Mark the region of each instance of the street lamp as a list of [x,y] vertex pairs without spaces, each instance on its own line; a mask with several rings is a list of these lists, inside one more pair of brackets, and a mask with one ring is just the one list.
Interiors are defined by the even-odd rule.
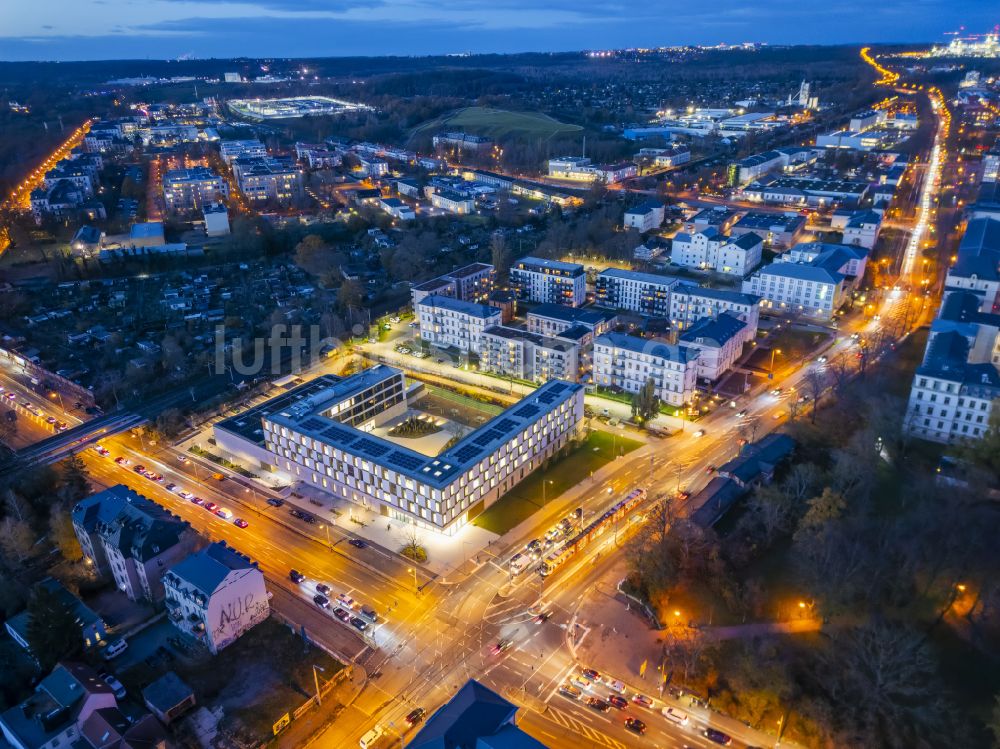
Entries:
[[417,579],[417,576],[415,568],[411,567],[406,570],[412,574],[414,583],[415,590],[419,593],[419,587]]
[[329,530],[329,526],[322,523],[319,527],[325,530],[326,534],[327,543],[330,550],[332,551],[332,544],[330,539]]
[[542,486],[543,490],[543,507],[547,504],[546,494],[546,484],[551,484],[554,482],[551,480],[543,480]]
[[774,365],[775,355],[782,353],[781,349],[772,348],[771,352],[771,356],[768,379],[773,379],[774,373]]
[[324,672],[325,674],[325,669],[315,664],[312,665],[315,686],[316,692],[316,698],[317,706],[321,706],[321,696],[318,676],[318,672]]

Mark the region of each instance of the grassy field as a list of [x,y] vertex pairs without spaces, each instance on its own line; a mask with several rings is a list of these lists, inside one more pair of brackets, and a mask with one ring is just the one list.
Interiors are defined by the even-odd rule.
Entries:
[[568,489],[586,480],[590,475],[613,459],[615,449],[621,456],[641,446],[641,442],[620,437],[615,439],[611,433],[600,431],[592,431],[579,447],[544,471],[534,473],[512,489],[498,501],[474,519],[473,524],[495,533],[502,534],[514,527],[542,507],[543,499],[542,476],[550,483],[545,488],[545,503],[551,502]]
[[560,122],[546,115],[535,112],[516,112],[485,107],[469,107],[459,109],[426,122],[414,128],[411,135],[433,133],[444,130],[460,130],[497,139],[509,137],[531,137],[550,138],[556,135],[575,132],[582,130],[580,126]]

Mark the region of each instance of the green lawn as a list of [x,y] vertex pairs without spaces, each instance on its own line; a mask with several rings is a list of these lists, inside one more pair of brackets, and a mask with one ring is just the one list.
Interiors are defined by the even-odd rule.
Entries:
[[546,115],[535,112],[517,112],[486,107],[469,107],[459,109],[424,123],[413,129],[412,135],[449,129],[466,130],[475,134],[499,139],[512,136],[520,136],[549,138],[562,133],[569,133],[583,130],[580,126],[560,122]]
[[543,506],[543,479],[548,482],[544,490],[545,503],[551,502],[571,487],[589,478],[591,474],[611,461],[615,450],[622,455],[642,446],[641,442],[621,437],[616,438],[608,432],[592,431],[584,441],[570,453],[542,471],[535,472],[473,520],[473,524],[501,535],[522,522]]

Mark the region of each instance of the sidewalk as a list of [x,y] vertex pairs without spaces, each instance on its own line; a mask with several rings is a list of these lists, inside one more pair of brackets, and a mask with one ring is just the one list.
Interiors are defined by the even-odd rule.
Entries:
[[367,683],[367,675],[362,667],[354,666],[350,678],[339,684],[324,697],[321,705],[311,709],[281,732],[271,745],[281,749],[296,749],[308,745],[354,701]]
[[[660,689],[658,666],[666,632],[652,629],[646,617],[618,593],[612,582],[624,574],[624,562],[610,571],[581,597],[577,610],[583,612],[576,621],[575,661],[582,668],[588,667],[623,681],[632,692],[639,692],[682,709],[698,722],[711,725],[739,738],[753,732],[754,743],[771,746],[776,738],[772,735],[752,728],[736,719],[693,703],[688,699],[676,699]],[[715,628],[721,633],[731,636],[751,636],[764,633],[766,629],[754,630],[774,626],[776,632],[786,631],[782,625],[799,625],[800,621],[773,624],[767,623]],[[646,666],[644,677],[639,675],[644,662]],[[802,620],[801,625],[810,625],[813,620]],[[782,746],[798,746],[783,740]],[[567,640],[571,653],[574,646]]]

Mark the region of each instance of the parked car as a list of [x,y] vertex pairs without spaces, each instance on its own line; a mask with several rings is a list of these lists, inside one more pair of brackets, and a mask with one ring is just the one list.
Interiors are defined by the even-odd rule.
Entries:
[[582,696],[582,691],[577,687],[570,684],[562,684],[559,688],[559,693],[566,697],[576,700]]
[[352,617],[350,620],[350,624],[358,630],[364,632],[368,627],[368,623],[359,617]]
[[600,712],[608,712],[611,706],[607,702],[596,697],[591,697],[587,699],[587,705],[592,708]]
[[411,711],[405,718],[408,725],[414,725],[422,721],[425,715],[425,710],[421,706]]
[[109,643],[102,652],[102,658],[105,660],[110,660],[116,657],[125,651],[129,644],[123,639],[120,638]]
[[652,699],[642,694],[637,693],[633,696],[632,701],[636,704],[648,708],[652,708],[654,704]]
[[363,549],[368,546],[367,542],[360,539],[352,538],[347,542],[351,545],[359,549]]
[[281,507],[286,502],[282,499],[278,498],[267,498],[267,504],[276,507]]
[[336,608],[334,611],[334,616],[343,622],[347,622],[351,619],[349,612],[342,608]]
[[627,700],[619,695],[609,695],[606,699],[608,703],[617,709],[621,710],[626,708],[628,704]]
[[116,698],[121,699],[125,697],[127,693],[125,687],[112,674],[106,674],[102,676],[102,680],[111,688]]

